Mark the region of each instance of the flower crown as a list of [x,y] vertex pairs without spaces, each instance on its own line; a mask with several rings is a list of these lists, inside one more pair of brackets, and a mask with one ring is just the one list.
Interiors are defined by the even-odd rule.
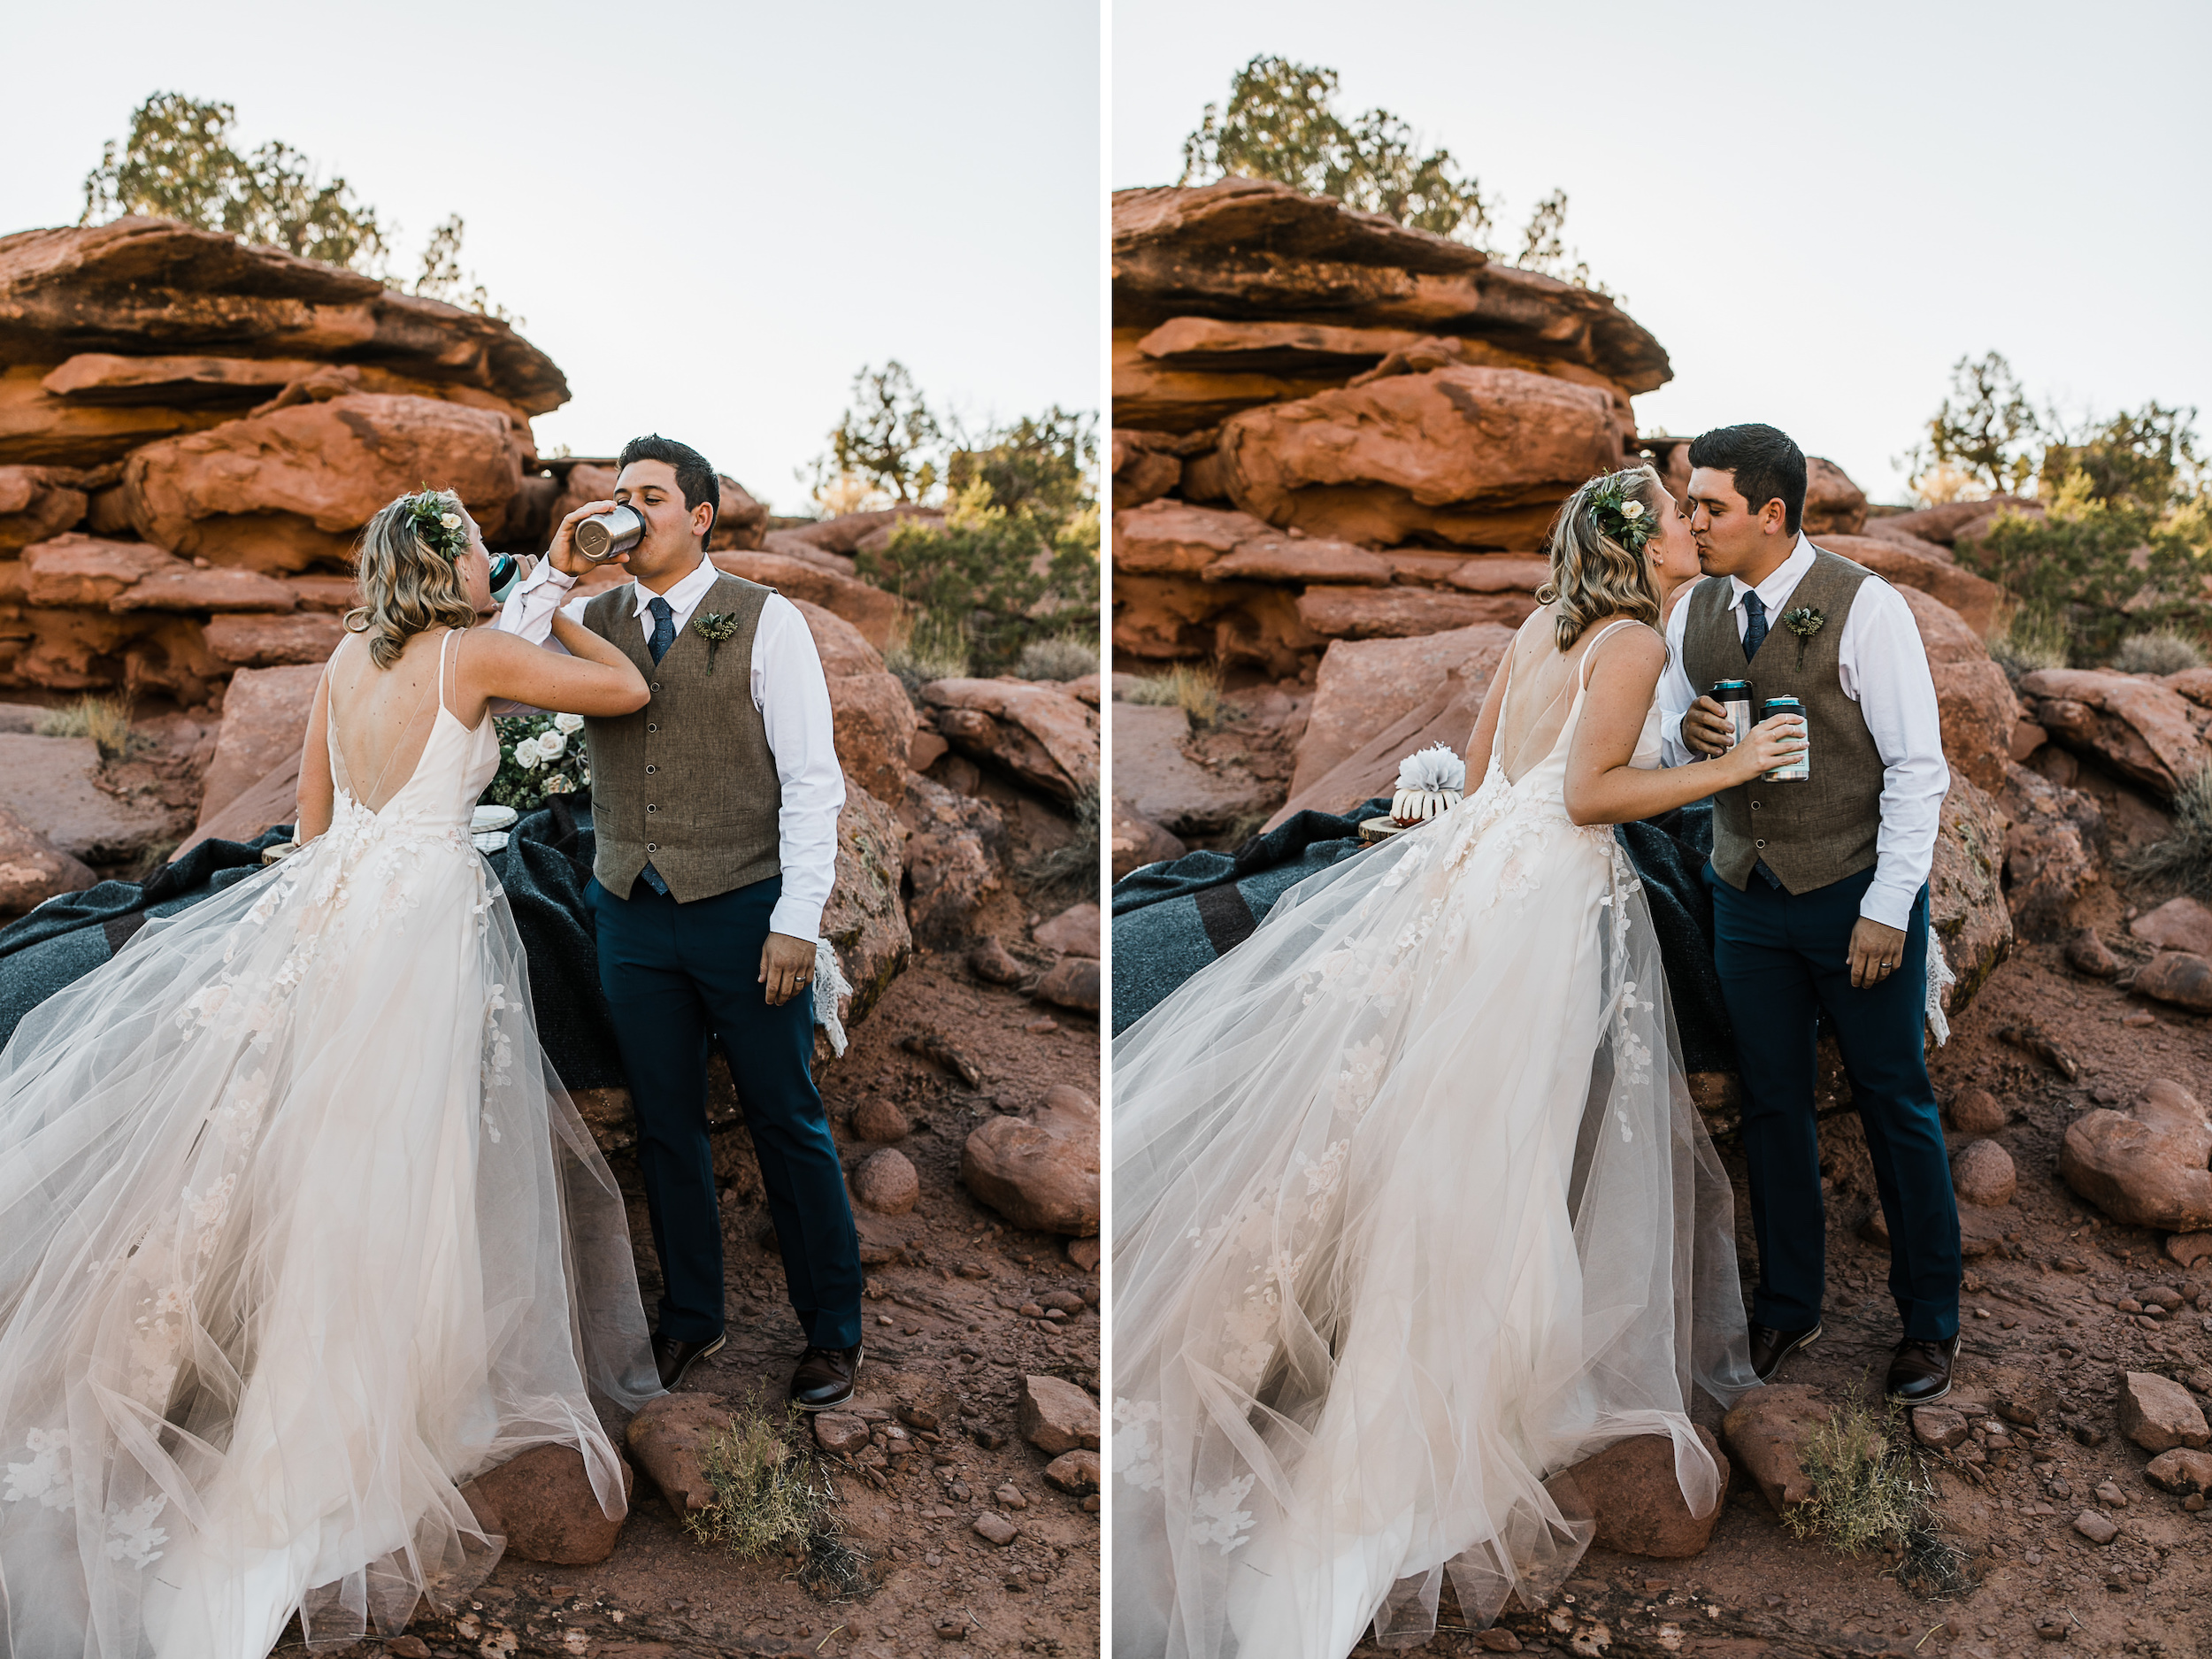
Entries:
[[442,494],[426,488],[404,499],[404,511],[409,525],[423,545],[434,554],[457,562],[469,550],[469,539],[462,515],[451,510]]
[[1587,506],[1594,524],[1600,533],[1619,543],[1633,555],[1640,555],[1658,524],[1643,502],[1630,494],[1627,480],[1641,474],[1616,472],[1605,476],[1588,486]]

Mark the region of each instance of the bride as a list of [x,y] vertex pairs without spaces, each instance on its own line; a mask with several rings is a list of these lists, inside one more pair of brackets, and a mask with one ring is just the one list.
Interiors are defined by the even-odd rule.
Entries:
[[149,921],[108,964],[34,1010],[0,1054],[0,1647],[4,1659],[263,1659],[296,1610],[313,1647],[400,1632],[420,1601],[447,1602],[489,1572],[504,1541],[477,1522],[458,1485],[534,1444],[575,1447],[606,1514],[623,1514],[622,1470],[595,1407],[632,1409],[657,1390],[619,1193],[576,1112],[541,1059],[522,949],[503,895],[469,838],[471,810],[500,762],[493,700],[613,715],[642,706],[647,687],[616,648],[557,621],[568,657],[468,626],[489,603],[488,561],[477,530],[451,494],[424,492],[382,509],[362,536],[359,608],[318,687],[303,764],[296,854],[174,917]]
[[1750,1385],[1727,1185],[1685,1088],[1648,910],[1608,826],[1656,815],[1774,766],[1800,749],[1799,723],[1778,716],[1720,760],[1662,772],[1655,689],[1665,657],[1652,568],[1694,569],[1688,523],[1648,467],[1594,479],[1565,503],[1549,540],[1550,580],[1488,693],[1469,748],[1483,782],[1448,814],[1300,884],[1248,941],[1191,979],[1114,1045],[1115,1651],[1120,1659],[1343,1659],[1369,1624],[1392,1647],[1426,1640],[1447,1571],[1471,1625],[1489,1624],[1511,1592],[1540,1603],[1563,1581],[1593,1530],[1558,1471],[1626,1435],[1671,1436],[1682,1495],[1701,1515],[1717,1500],[1718,1472],[1686,1415],[1694,1380],[1724,1401]]

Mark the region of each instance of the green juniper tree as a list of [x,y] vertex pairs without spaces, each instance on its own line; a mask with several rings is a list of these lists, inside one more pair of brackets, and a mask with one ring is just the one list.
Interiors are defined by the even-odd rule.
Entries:
[[[134,111],[128,137],[105,143],[101,162],[86,176],[82,225],[102,224],[133,213],[166,217],[252,243],[350,268],[402,288],[387,272],[392,234],[341,174],[324,179],[311,158],[278,139],[243,153],[233,142],[237,117],[233,104],[157,92]],[[432,231],[419,278],[407,290],[519,324],[460,268],[464,221],[455,214]]]
[[[1464,176],[1447,148],[1424,151],[1417,134],[1405,120],[1379,107],[1348,119],[1335,111],[1338,72],[1262,54],[1233,74],[1226,106],[1207,104],[1199,127],[1184,141],[1181,185],[1238,176],[1272,180],[1309,194],[1327,195],[1407,226],[1489,249],[1493,213],[1475,179]],[[1602,292],[1609,291],[1590,280],[1586,264],[1569,253],[1562,236],[1568,197],[1556,189],[1535,205],[1513,264]]]

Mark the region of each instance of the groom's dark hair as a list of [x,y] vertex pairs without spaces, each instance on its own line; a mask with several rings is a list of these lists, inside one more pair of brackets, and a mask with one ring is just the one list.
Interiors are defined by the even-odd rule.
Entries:
[[[636,461],[653,460],[668,464],[673,471],[689,511],[703,504],[710,505],[718,518],[719,480],[710,464],[698,451],[681,442],[652,434],[632,439],[623,447],[618,461],[617,472]],[[710,518],[707,532],[700,542],[703,548],[711,537],[715,521]]]
[[1786,507],[1786,533],[1793,536],[1799,534],[1808,485],[1808,465],[1802,450],[1785,434],[1771,426],[1753,423],[1709,430],[1691,442],[1688,458],[1692,467],[1732,472],[1735,488],[1755,515],[1770,500],[1779,498]]

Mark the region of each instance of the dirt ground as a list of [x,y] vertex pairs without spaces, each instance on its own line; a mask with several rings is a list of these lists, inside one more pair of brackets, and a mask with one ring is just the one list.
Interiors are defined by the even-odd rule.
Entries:
[[[1953,1455],[1928,1456],[1939,1533],[1966,1581],[1952,1594],[1906,1588],[1912,1565],[1884,1552],[1847,1558],[1824,1543],[1793,1539],[1740,1473],[1709,1549],[1693,1560],[1654,1561],[1592,1550],[1552,1608],[1509,1614],[1487,1633],[1445,1629],[1421,1652],[1732,1655],[1960,1655],[1968,1659],[2007,1659],[2062,1644],[2075,1652],[2172,1656],[2212,1654],[2212,1509],[2193,1512],[2144,1478],[2148,1456],[2117,1432],[2114,1398],[2124,1371],[2157,1371],[2212,1389],[2206,1312],[2187,1305],[2161,1327],[2113,1305],[2152,1286],[2212,1293],[2212,1263],[2185,1271],[2165,1255],[2162,1234],[2108,1224],[2056,1178],[2057,1150],[2066,1124],[2094,1105],[2124,1105],[2152,1079],[2170,1078],[2212,1101],[2212,1020],[2181,1014],[2068,970],[2056,946],[2024,944],[2000,967],[1931,1063],[1939,1099],[1983,1087],[2010,1109],[2014,1121],[1998,1135],[2019,1170],[2015,1203],[1965,1217],[1985,1252],[1967,1261],[1961,1373],[1950,1405],[1985,1405],[1999,1375],[2039,1375],[2057,1387],[2058,1408],[2034,1428],[2009,1427],[2010,1448],[1984,1448],[1985,1474]],[[1887,1251],[1859,1234],[1870,1200],[1850,1178],[1855,1125],[1847,1110],[1828,1119],[1830,1290],[1823,1340],[1786,1363],[1777,1381],[1823,1385],[1833,1399],[1876,1400],[1899,1326],[1886,1286]],[[2104,891],[2093,906],[2100,936],[2127,964],[2151,954],[2125,931],[2126,916],[2169,895]],[[2079,1064],[2071,1081],[1999,1034],[2032,1020]],[[2084,1510],[2100,1510],[2120,1524],[2120,1536],[2101,1548],[2073,1529]],[[1721,1147],[1739,1180],[1739,1249],[1753,1259],[1739,1156]],[[2124,1508],[2099,1496],[2108,1481]]]

